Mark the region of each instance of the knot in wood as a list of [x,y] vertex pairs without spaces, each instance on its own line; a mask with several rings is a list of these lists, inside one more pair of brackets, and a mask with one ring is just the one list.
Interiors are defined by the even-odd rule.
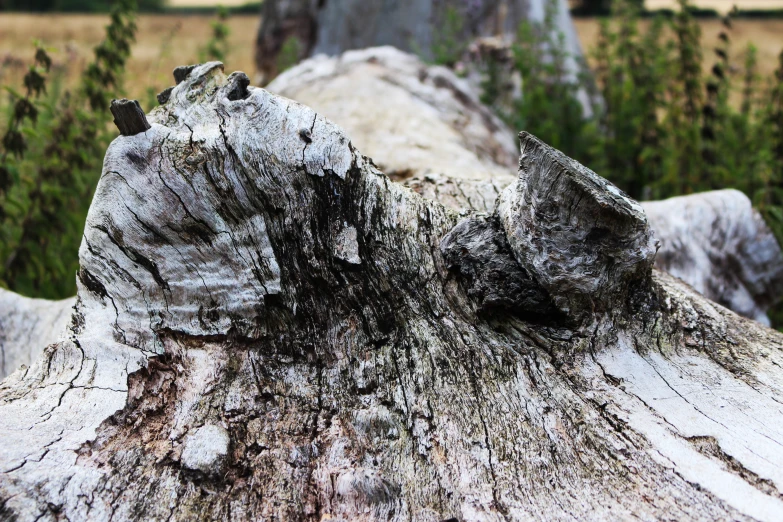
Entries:
[[496,213],[517,261],[546,291],[560,310],[574,318],[615,308],[623,299],[632,283],[649,277],[658,246],[641,206],[609,182],[591,170],[523,131],[520,135],[521,151],[519,179],[505,190],[499,198]]

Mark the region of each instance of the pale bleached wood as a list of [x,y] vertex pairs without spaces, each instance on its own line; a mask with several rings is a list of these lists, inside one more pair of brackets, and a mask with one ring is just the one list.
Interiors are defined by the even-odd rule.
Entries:
[[662,244],[656,259],[657,267],[683,280],[705,296],[745,316],[770,325],[766,311],[783,297],[783,254],[777,240],[761,216],[753,207],[748,197],[736,190],[719,190],[642,204]]
[[[305,106],[252,87],[241,97],[244,74],[225,76],[219,63],[195,67],[171,92],[166,104],[150,113],[148,132],[117,138],[109,148],[81,247],[78,297],[67,339],[50,347],[26,373],[17,372],[0,385],[0,515],[18,520],[529,520],[777,520],[782,512],[783,416],[783,336],[711,302],[673,278],[651,269],[650,231],[644,212],[591,172],[527,136],[522,170],[493,213],[457,212],[390,181],[359,153],[342,130]],[[519,295],[498,288],[519,281],[523,270],[560,311],[542,314],[523,306],[488,308],[475,288],[488,289],[513,304]],[[574,252],[573,281],[542,261],[541,253],[553,248]],[[597,300],[583,299],[592,273]],[[549,169],[564,178],[556,183],[541,174]],[[591,255],[603,240],[607,255]],[[502,266],[515,267],[506,283]]]
[[57,341],[64,332],[71,316],[73,306],[75,302],[74,298],[57,301],[27,298],[0,288],[0,380],[22,366],[29,366],[41,353],[44,347]]
[[[267,88],[271,91],[309,106],[336,123],[350,135],[355,146],[370,156],[379,168],[396,180],[432,187],[439,181],[471,184],[475,180],[494,179],[499,187],[505,187],[515,179],[514,172],[518,159],[518,150],[513,132],[489,109],[483,105],[467,83],[445,67],[427,65],[415,56],[391,47],[377,47],[347,52],[337,57],[320,56],[305,61],[276,78]],[[475,205],[491,210],[500,191],[486,193],[467,189]],[[455,207],[462,205],[455,200]]]

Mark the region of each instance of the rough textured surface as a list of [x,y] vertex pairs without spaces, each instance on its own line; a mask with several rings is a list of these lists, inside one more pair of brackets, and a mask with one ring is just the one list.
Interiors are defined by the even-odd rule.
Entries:
[[526,132],[520,134],[521,148],[519,181],[505,189],[498,200],[496,214],[505,231],[517,262],[536,278],[537,282],[548,291],[557,306],[567,315],[592,317],[596,311],[607,311],[617,306],[636,282],[648,277],[658,246],[650,230],[642,207],[604,179]]
[[29,366],[41,353],[46,346],[55,342],[63,335],[70,320],[75,298],[58,301],[26,298],[12,292],[0,288],[0,381],[22,365]]
[[467,293],[478,301],[483,311],[487,313],[495,312],[498,308],[537,316],[541,319],[555,312],[549,295],[516,260],[500,224],[496,218],[479,215],[467,218],[456,225],[441,241],[440,248],[448,268],[456,271],[463,277],[468,288]]
[[131,136],[148,130],[150,126],[140,105],[137,100],[128,100],[124,98],[120,100],[112,100],[110,108],[111,112],[114,117],[114,122],[123,136]]
[[[284,73],[268,86],[269,90],[305,104],[336,123],[350,135],[356,146],[370,156],[379,168],[393,179],[428,185],[442,178],[444,183],[494,179],[503,187],[514,180],[513,169],[517,162],[518,154],[511,130],[485,107],[465,83],[444,67],[427,66],[414,56],[390,47],[382,47],[348,52],[336,58],[321,56],[306,61]],[[481,206],[494,205],[495,192],[476,202]]]
[[722,190],[642,204],[662,244],[656,260],[657,267],[681,279],[705,296],[743,315],[768,325],[767,309],[783,297],[783,253],[774,235],[743,193],[735,190]]
[[[465,83],[444,68],[427,66],[415,57],[392,48],[376,48],[345,53],[337,58],[318,57],[306,61],[282,75],[269,86],[271,90],[309,105],[343,127],[360,150],[366,151],[384,172],[426,197],[458,210],[469,209],[492,213],[499,195],[515,178],[510,174],[517,161],[517,152],[509,146],[511,131],[484,107]],[[679,277],[706,296],[743,315],[767,324],[766,310],[783,296],[783,256],[774,238],[745,196],[735,191],[717,191],[667,201],[642,203],[663,248],[656,261],[658,267]]]
[[183,467],[195,471],[199,471],[207,475],[219,476],[224,466],[229,450],[230,439],[229,434],[225,428],[213,424],[209,424],[196,429],[185,438],[181,459]]
[[[783,511],[783,337],[710,301],[660,272],[612,281],[617,301],[582,321],[547,314],[544,320],[501,307],[488,314],[466,267],[497,267],[538,255],[498,220],[514,220],[512,214],[462,216],[391,181],[354,149],[345,133],[309,108],[251,87],[246,98],[231,100],[242,75],[225,76],[215,62],[192,69],[163,106],[150,113],[151,130],[111,144],[82,245],[78,300],[67,340],[51,346],[27,372],[18,372],[0,384],[0,516],[18,520],[271,520],[605,520],[609,519],[776,520]],[[634,226],[609,226],[612,253],[624,236],[637,247],[645,229],[633,206],[583,168],[565,165],[562,175],[594,184],[575,189],[563,181],[552,213],[537,217],[544,225],[559,222],[563,208],[595,218]],[[531,164],[504,198],[538,194]],[[587,261],[573,270],[583,283],[594,265],[602,282],[609,260],[576,255]],[[510,282],[547,280],[531,262],[510,273]],[[533,155],[527,157],[551,166],[563,159],[543,146]],[[469,248],[464,261],[443,245],[446,237]],[[463,236],[459,223],[474,217],[480,234]],[[629,250],[630,266],[649,271],[646,257]],[[472,237],[496,246],[471,255]],[[564,201],[564,193],[586,201]]]

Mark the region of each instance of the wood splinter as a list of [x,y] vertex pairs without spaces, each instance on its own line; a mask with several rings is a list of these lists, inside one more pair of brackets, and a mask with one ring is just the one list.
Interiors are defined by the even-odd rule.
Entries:
[[132,136],[145,131],[151,128],[144,113],[137,100],[129,100],[124,98],[120,100],[112,100],[110,108],[111,112],[114,117],[114,123],[120,131],[123,136]]

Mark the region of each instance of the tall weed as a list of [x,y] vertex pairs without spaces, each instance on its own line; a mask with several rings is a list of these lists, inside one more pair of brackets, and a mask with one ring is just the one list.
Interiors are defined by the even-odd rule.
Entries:
[[[512,47],[518,72],[522,78],[522,97],[510,107],[495,107],[513,128],[528,130],[603,175],[638,200],[657,199],[708,190],[731,187],[744,191],[763,213],[781,243],[783,239],[783,53],[775,77],[764,80],[758,74],[756,50],[752,45],[744,51],[742,63],[731,63],[732,15],[724,19],[717,48],[706,50],[702,44],[700,30],[687,0],[679,0],[680,10],[672,17],[655,19],[641,28],[639,2],[619,0],[612,3],[611,16],[602,22],[596,46],[590,51],[594,64],[593,81],[570,82],[565,72],[568,56],[562,50],[562,37],[554,25],[554,12],[550,10],[543,22],[523,24]],[[580,91],[594,84],[600,102],[586,107]]]
[[38,47],[34,64],[25,78],[26,96],[11,91],[14,103],[9,106],[10,116],[0,157],[0,178],[5,181],[0,199],[0,285],[26,295],[50,298],[62,298],[75,294],[75,274],[78,267],[78,251],[88,207],[101,170],[103,154],[108,143],[117,133],[107,125],[109,102],[121,90],[124,71],[136,30],[135,21],[136,5],[134,0],[118,0],[114,4],[104,40],[94,49],[94,59],[83,72],[78,87],[70,91],[62,88],[62,77],[45,77],[50,61],[42,47]]

